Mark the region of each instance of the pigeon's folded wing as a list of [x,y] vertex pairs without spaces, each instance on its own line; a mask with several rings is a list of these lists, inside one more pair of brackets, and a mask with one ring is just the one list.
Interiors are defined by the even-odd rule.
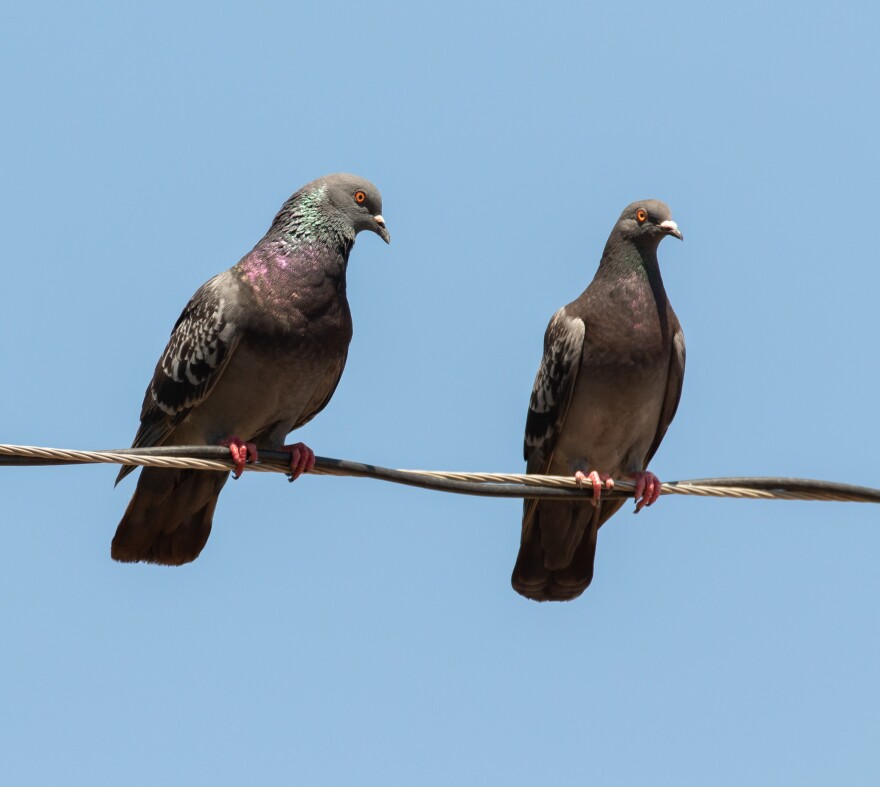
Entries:
[[552,318],[545,333],[543,358],[533,386],[526,423],[524,443],[524,457],[528,464],[527,473],[542,473],[546,471],[552,457],[558,437],[564,426],[566,414],[580,366],[586,325],[580,318],[572,317],[563,306]]
[[[157,365],[151,382],[146,391],[141,413],[141,422],[132,447],[162,445],[174,428],[189,412],[206,398],[218,381],[240,339],[240,331],[231,317],[230,300],[236,292],[232,275],[227,271],[213,278],[197,291],[184,309],[173,329],[167,346]],[[130,466],[121,468],[117,483],[135,468]]]

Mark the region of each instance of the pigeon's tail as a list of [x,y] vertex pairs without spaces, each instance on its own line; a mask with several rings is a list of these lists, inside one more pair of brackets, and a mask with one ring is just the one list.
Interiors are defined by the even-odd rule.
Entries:
[[141,472],[135,492],[117,529],[111,545],[111,558],[123,562],[145,562],[166,565],[181,565],[195,560],[207,542],[211,530],[213,513],[221,490],[228,477],[229,473],[188,470],[171,470],[146,467]]
[[596,507],[588,503],[568,501],[542,501],[532,505],[526,501],[521,545],[512,576],[512,586],[521,595],[537,601],[568,601],[580,596],[592,581],[598,527],[619,509],[623,501],[605,502]]

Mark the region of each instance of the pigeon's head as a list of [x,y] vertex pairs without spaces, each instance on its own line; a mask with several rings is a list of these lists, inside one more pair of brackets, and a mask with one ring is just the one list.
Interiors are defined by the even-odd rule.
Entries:
[[620,216],[615,228],[623,237],[633,241],[640,245],[650,245],[656,247],[665,235],[671,235],[679,239],[684,239],[676,223],[672,220],[670,208],[662,201],[649,199],[635,202],[629,205]]
[[334,174],[320,180],[325,198],[331,207],[346,220],[350,222],[356,233],[363,230],[372,231],[379,235],[386,243],[390,243],[390,234],[387,229],[382,214],[382,198],[377,188],[367,180],[351,174]]

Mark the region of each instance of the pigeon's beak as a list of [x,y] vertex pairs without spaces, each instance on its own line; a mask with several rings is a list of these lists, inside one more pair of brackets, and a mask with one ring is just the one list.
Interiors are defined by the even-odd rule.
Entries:
[[385,221],[381,214],[378,214],[372,217],[377,227],[376,232],[386,243],[390,243],[390,234],[386,228]]
[[666,234],[672,235],[678,239],[683,240],[683,236],[674,220],[666,220],[661,222],[659,226],[663,229]]

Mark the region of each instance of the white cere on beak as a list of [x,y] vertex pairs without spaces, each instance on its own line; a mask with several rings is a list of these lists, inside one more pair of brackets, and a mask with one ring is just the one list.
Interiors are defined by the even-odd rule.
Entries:
[[384,227],[385,225],[385,221],[382,215],[378,214],[373,216],[375,222],[381,226]]
[[680,231],[676,222],[670,219],[662,222],[659,225],[662,229],[680,239],[683,237]]

